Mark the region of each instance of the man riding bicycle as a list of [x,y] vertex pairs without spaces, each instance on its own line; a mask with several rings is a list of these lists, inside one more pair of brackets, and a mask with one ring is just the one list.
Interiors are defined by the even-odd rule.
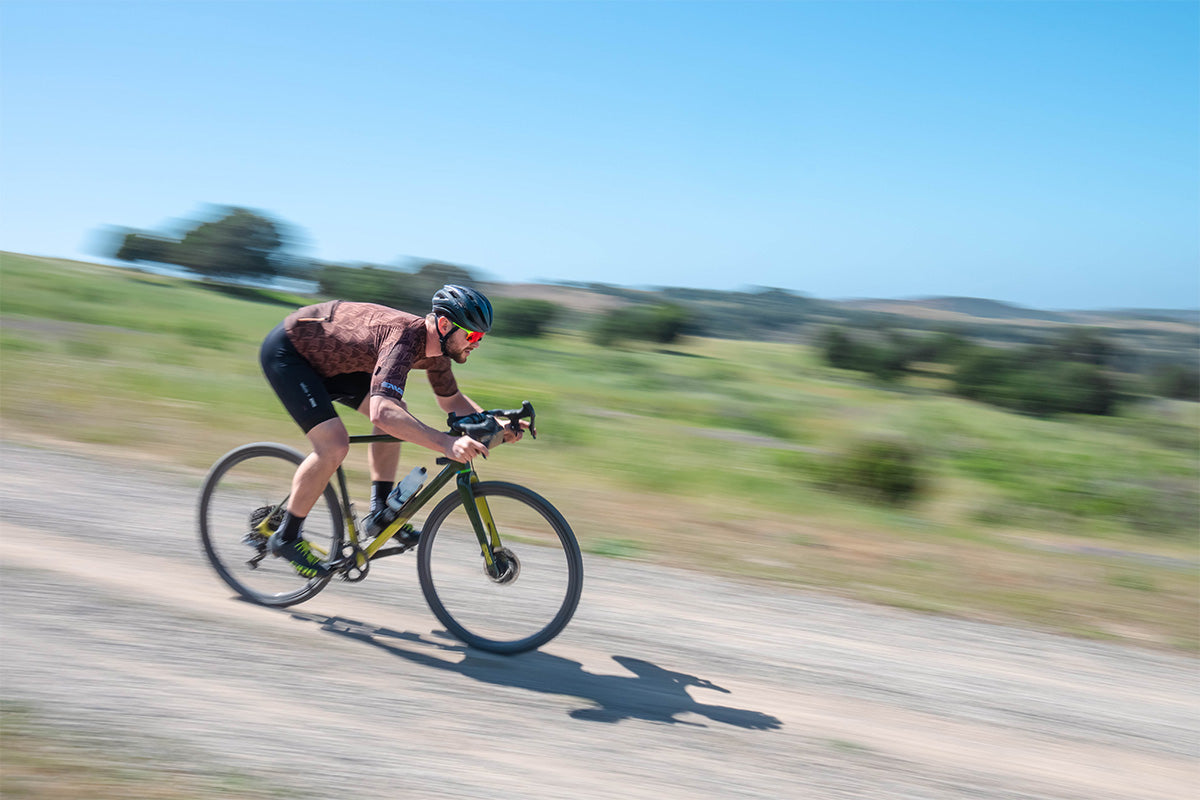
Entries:
[[[469,436],[456,437],[428,426],[409,413],[403,398],[410,370],[425,370],[439,405],[444,411],[467,415],[483,409],[459,390],[450,363],[464,363],[492,326],[493,309],[486,296],[472,288],[449,284],[434,294],[431,312],[423,317],[375,304],[331,300],[294,311],[265,338],[259,355],[265,376],[289,412],[308,437],[313,449],[295,472],[285,515],[267,544],[272,553],[289,561],[303,578],[324,577],[329,571],[301,537],[303,522],[349,451],[349,435],[332,403],[336,400],[370,417],[375,431],[426,447],[454,461],[466,463],[489,449]],[[369,445],[368,464],[372,482],[370,514],[365,523],[370,534],[393,486],[400,453],[399,442],[378,442]],[[522,430],[505,429],[504,442],[520,440]]]

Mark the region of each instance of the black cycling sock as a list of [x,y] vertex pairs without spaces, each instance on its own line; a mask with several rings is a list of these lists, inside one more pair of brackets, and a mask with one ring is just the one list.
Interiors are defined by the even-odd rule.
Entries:
[[306,517],[298,517],[288,512],[284,515],[277,532],[281,541],[290,542],[298,541],[300,538],[301,529]]
[[384,507],[387,497],[390,493],[394,485],[392,481],[373,481],[371,489],[370,509],[369,510],[372,514]]

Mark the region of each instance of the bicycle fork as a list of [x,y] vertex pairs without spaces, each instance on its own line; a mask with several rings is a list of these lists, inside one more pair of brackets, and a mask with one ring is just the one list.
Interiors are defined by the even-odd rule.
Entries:
[[476,495],[473,487],[480,481],[472,467],[468,466],[458,472],[457,487],[463,502],[463,506],[478,538],[487,573],[491,578],[498,578],[501,571],[493,554],[502,547],[500,537],[485,497]]

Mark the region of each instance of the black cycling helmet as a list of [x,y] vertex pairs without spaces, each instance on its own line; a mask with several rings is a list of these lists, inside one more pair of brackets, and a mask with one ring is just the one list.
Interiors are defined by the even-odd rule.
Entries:
[[440,316],[445,316],[457,325],[470,331],[485,333],[490,330],[493,318],[493,309],[489,300],[481,293],[474,289],[458,285],[445,285],[435,293],[432,302],[433,312]]

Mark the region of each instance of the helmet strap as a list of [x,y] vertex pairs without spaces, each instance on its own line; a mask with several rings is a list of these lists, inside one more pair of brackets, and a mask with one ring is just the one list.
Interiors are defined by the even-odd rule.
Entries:
[[435,314],[435,327],[438,331],[439,341],[443,356],[446,355],[446,349],[447,341],[454,331],[455,327],[451,324],[448,332],[444,333],[441,332],[440,320],[445,318],[438,314]]

